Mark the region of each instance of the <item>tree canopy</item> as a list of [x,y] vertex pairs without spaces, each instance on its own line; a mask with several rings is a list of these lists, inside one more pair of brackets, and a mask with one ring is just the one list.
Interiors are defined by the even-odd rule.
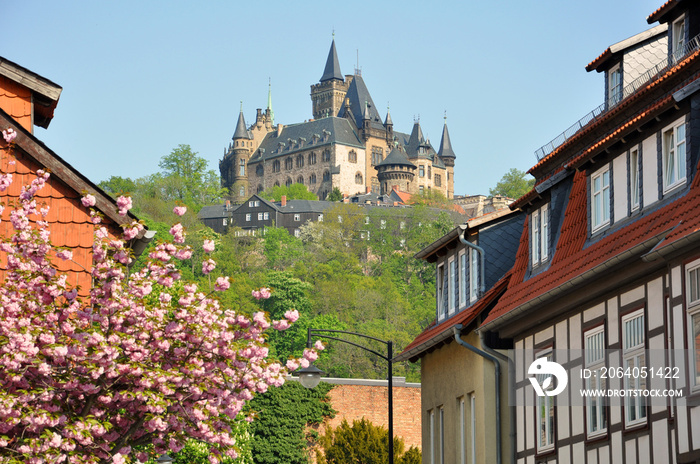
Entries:
[[535,182],[534,178],[528,178],[529,174],[516,168],[511,168],[508,172],[504,174],[500,181],[496,185],[496,186],[488,191],[491,196],[500,195],[505,196],[513,199],[517,199],[531,190]]
[[318,200],[318,197],[314,193],[310,192],[306,186],[298,183],[294,183],[289,186],[274,186],[260,193],[259,196],[265,199],[273,201],[281,201],[282,196],[286,196],[287,200]]

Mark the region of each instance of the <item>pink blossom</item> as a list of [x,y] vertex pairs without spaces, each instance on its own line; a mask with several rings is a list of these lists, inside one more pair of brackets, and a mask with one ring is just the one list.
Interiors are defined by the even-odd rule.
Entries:
[[206,275],[207,275],[212,271],[215,269],[216,265],[215,261],[208,259],[208,260],[202,262],[202,273]]
[[227,290],[230,286],[229,277],[220,277],[216,279],[215,289],[218,291],[223,291]]
[[182,216],[186,213],[187,209],[187,207],[183,206],[176,206],[173,208],[173,212],[178,216]]
[[96,202],[96,198],[92,195],[90,194],[86,194],[85,196],[81,198],[81,202],[83,206],[87,208],[95,206]]
[[127,213],[132,207],[132,199],[129,197],[125,196],[121,196],[117,198],[118,214],[121,216],[125,216]]
[[315,350],[305,349],[303,353],[303,354],[304,359],[306,359],[311,362],[315,361],[318,357],[318,354],[314,351]]
[[209,253],[210,252],[214,251],[215,247],[215,244],[213,240],[204,240],[203,245],[202,247],[204,251]]
[[64,260],[71,260],[73,259],[73,255],[72,251],[68,250],[61,250],[56,252],[56,256],[61,259]]
[[314,345],[314,348],[319,351],[321,351],[325,349],[325,345],[323,344],[321,340],[317,340]]
[[296,361],[291,359],[286,362],[286,366],[288,371],[294,371],[298,369],[299,367],[299,363]]
[[289,322],[293,323],[297,321],[299,317],[299,312],[296,310],[287,310],[289,311],[285,312],[285,317]]
[[283,331],[287,329],[291,326],[288,320],[276,320],[272,322],[272,326],[275,330],[282,331]]
[[3,137],[6,142],[8,144],[13,142],[17,135],[17,133],[12,128],[8,128],[8,129],[2,131]]

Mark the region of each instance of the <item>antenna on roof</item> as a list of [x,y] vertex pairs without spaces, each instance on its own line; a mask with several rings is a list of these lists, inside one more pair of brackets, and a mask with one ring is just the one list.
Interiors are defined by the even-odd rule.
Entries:
[[359,49],[356,49],[356,60],[355,75],[360,76],[361,76],[361,70],[359,66]]
[[240,112],[242,112],[242,101],[240,101]]
[[444,110],[444,120],[446,124],[447,115],[446,117],[446,110]]

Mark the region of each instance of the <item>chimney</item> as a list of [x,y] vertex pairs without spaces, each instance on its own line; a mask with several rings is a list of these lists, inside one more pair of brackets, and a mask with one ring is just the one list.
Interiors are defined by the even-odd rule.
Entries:
[[282,131],[283,127],[284,126],[280,123],[278,123],[277,130],[277,136],[279,137]]
[[393,185],[392,188],[392,190],[397,191],[398,191],[398,185]]
[[367,186],[366,189],[366,194],[372,193],[371,192],[371,186]]
[[230,210],[230,205],[231,207],[230,200],[226,200],[225,205],[225,210],[228,211]]
[[285,207],[287,203],[287,199],[286,195],[282,195],[281,198],[281,206],[284,207]]

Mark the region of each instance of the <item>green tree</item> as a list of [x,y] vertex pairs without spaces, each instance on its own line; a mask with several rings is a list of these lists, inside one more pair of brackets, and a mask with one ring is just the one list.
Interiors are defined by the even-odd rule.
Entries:
[[511,168],[493,188],[488,191],[491,196],[500,195],[515,199],[517,199],[531,190],[534,185],[535,180],[532,178],[528,179],[529,174],[516,168]]
[[256,419],[251,423],[253,459],[256,464],[307,464],[310,453],[310,446],[314,445],[318,436],[317,429],[324,419],[334,417],[335,413],[331,406],[328,394],[333,386],[322,381],[315,389],[307,389],[297,382],[291,381],[278,388],[269,389],[266,393],[256,396],[249,404],[249,409],[256,414]]
[[287,186],[275,186],[259,194],[259,196],[265,199],[273,201],[281,201],[282,196],[286,196],[287,200],[318,200],[318,197],[313,193],[309,191],[305,185],[297,183]]
[[99,182],[98,186],[108,194],[113,197],[116,198],[121,195],[126,194],[133,194],[136,190],[136,183],[130,178],[124,178],[120,176],[111,176],[108,180]]
[[[359,421],[355,420],[351,427],[345,419],[335,430],[330,429],[318,440],[322,448],[316,452],[318,464],[382,464],[388,462],[389,454],[388,450],[389,436],[388,431],[385,427],[376,426],[364,418]],[[394,454],[397,463],[415,463],[416,455],[420,464],[420,452],[416,453],[416,449],[412,447],[404,454],[405,444],[402,438],[394,436],[393,440]],[[408,455],[406,460],[404,455]]]
[[327,201],[331,201],[335,202],[344,200],[343,199],[343,197],[342,193],[338,187],[334,187],[326,199]]
[[422,205],[447,210],[452,210],[454,207],[453,203],[443,194],[440,191],[432,189],[428,189],[416,194],[412,195],[409,203],[412,205]]

